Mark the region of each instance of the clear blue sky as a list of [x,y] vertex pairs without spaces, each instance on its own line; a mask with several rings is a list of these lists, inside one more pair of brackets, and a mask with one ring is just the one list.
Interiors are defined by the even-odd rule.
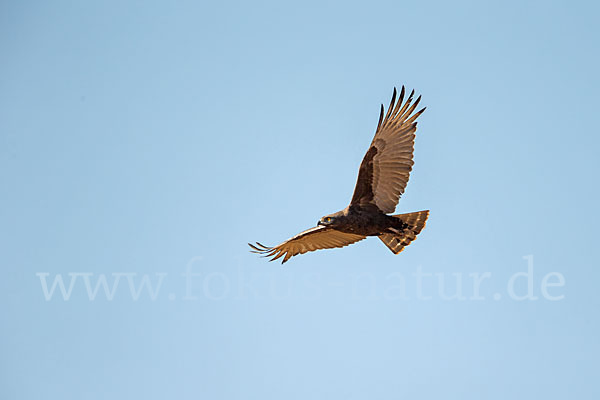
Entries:
[[[598,185],[599,7],[592,2],[375,2],[368,5],[343,2],[104,2],[3,2],[0,8],[0,264],[1,268],[0,397],[4,399],[351,399],[382,398],[435,399],[598,399],[599,345]],[[389,102],[393,87],[404,84],[422,94],[427,110],[420,119],[413,174],[397,212],[431,209],[429,224],[414,243],[396,257],[374,237],[342,250],[323,251],[296,257],[283,267],[250,254],[245,243],[256,240],[273,245],[314,224],[321,216],[345,207],[350,199],[359,164],[376,128],[379,104]],[[89,289],[103,278],[116,289],[108,298],[101,286],[91,301]],[[67,297],[50,289],[57,276],[64,280]],[[463,300],[444,297],[457,291],[459,277]],[[485,277],[476,296],[472,277]],[[141,287],[145,275],[156,296]]]

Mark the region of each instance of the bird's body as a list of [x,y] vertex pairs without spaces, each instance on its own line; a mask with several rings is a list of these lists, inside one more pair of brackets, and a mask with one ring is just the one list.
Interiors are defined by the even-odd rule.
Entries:
[[406,226],[400,219],[390,216],[379,211],[366,211],[356,207],[348,207],[327,217],[332,217],[332,223],[328,225],[321,220],[317,225],[329,226],[334,229],[347,233],[351,233],[366,236],[378,236],[384,233],[393,233],[392,229],[402,229]]
[[274,247],[265,246],[257,242],[256,245],[249,244],[254,252],[261,253],[273,260],[283,257],[283,263],[295,255],[326,248],[343,247],[361,240],[369,236],[378,236],[393,253],[397,254],[413,241],[425,226],[429,211],[423,211],[405,214],[390,215],[394,210],[406,186],[412,169],[416,119],[425,109],[413,113],[421,98],[412,103],[414,91],[409,95],[407,101],[403,103],[405,90],[403,86],[397,104],[395,88],[390,105],[384,119],[384,109],[382,104],[377,130],[369,148],[362,161],[354,193],[349,206],[338,212],[322,217],[316,226],[301,233]]

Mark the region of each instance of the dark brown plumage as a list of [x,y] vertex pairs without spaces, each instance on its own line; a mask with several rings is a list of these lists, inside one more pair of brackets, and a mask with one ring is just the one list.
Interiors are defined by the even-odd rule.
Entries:
[[320,219],[316,227],[311,228],[274,247],[265,246],[257,242],[255,245],[249,244],[253,252],[272,257],[270,261],[283,257],[282,263],[288,261],[292,256],[320,249],[343,247],[361,240],[369,236],[378,236],[394,254],[398,254],[413,241],[425,226],[429,211],[424,211],[395,215],[388,215],[394,211],[406,187],[413,164],[414,141],[417,124],[416,119],[425,109],[414,112],[420,101],[420,95],[413,104],[414,89],[404,103],[405,89],[403,85],[397,103],[395,87],[390,105],[384,117],[384,108],[382,104],[377,130],[369,148],[361,163],[354,193],[350,205],[343,210],[326,216]]

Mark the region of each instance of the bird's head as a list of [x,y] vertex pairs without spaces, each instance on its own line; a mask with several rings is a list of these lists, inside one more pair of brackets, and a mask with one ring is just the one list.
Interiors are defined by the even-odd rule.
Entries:
[[341,216],[342,218],[341,212],[336,212],[338,213],[331,214],[323,217],[318,221],[317,226],[335,226],[337,223],[341,222]]

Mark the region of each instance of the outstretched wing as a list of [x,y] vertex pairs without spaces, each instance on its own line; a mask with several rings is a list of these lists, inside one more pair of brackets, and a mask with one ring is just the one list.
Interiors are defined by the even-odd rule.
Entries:
[[373,140],[361,164],[355,190],[350,205],[368,209],[375,207],[385,213],[390,213],[394,211],[400,197],[404,191],[412,169],[415,132],[417,125],[415,121],[425,108],[413,114],[421,98],[420,95],[413,104],[414,89],[403,105],[405,90],[403,85],[397,104],[395,87],[390,105],[384,119],[384,108],[382,104],[377,130]]
[[266,257],[273,257],[270,261],[275,260],[283,256],[282,264],[293,256],[316,250],[330,248],[338,248],[346,246],[359,241],[365,238],[366,236],[342,232],[326,226],[317,226],[304,231],[282,243],[274,247],[265,246],[257,242],[256,245],[248,244],[253,249],[252,252],[262,254]]

